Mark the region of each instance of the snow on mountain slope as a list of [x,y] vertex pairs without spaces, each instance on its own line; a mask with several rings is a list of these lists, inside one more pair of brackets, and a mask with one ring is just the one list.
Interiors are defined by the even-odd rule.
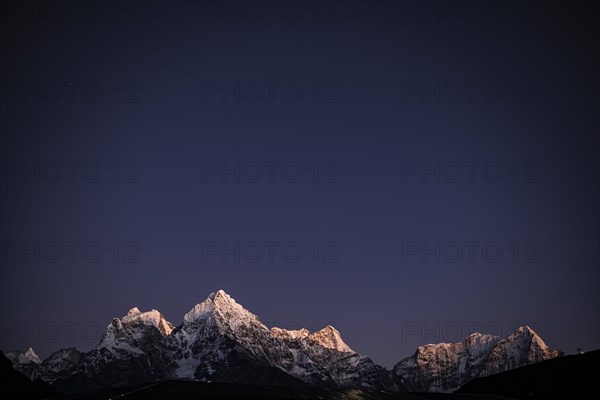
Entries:
[[413,356],[406,358],[398,363],[393,370],[395,374],[401,376],[412,390],[421,391],[447,392],[451,391],[472,379],[478,375],[478,367],[482,365],[492,349],[500,339],[499,337],[474,333],[459,343],[448,343],[430,344],[419,347]]
[[108,385],[142,382],[168,378],[233,381],[246,379],[254,382],[257,370],[268,378],[260,383],[271,383],[270,379],[287,384],[303,383],[318,386],[332,386],[374,387],[391,390],[404,389],[395,385],[389,372],[371,361],[368,357],[357,354],[343,340],[339,332],[332,325],[312,333],[307,330],[287,331],[278,328],[268,329],[256,315],[245,309],[222,290],[218,290],[185,314],[182,324],[175,328],[156,310],[142,312],[137,308],[130,309],[124,317],[112,319],[97,347],[86,353],[80,353],[75,349],[60,350],[39,365],[26,359],[27,363],[18,362],[17,355],[13,355],[14,363],[28,370],[30,377],[39,376],[66,392],[73,393],[78,388],[93,389]]
[[275,327],[270,330],[272,334],[285,342],[285,347],[292,350],[292,358],[278,365],[287,372],[308,382],[314,382],[326,376],[338,386],[357,386],[377,388],[388,390],[404,390],[404,387],[395,384],[387,370],[377,365],[369,358],[356,353],[343,341],[339,332],[333,326],[327,326],[319,331],[312,333],[305,329],[290,331]]
[[212,294],[203,302],[198,304],[185,315],[183,324],[174,330],[169,339],[169,348],[173,349],[173,359],[179,364],[174,377],[214,380],[214,376],[223,374],[224,367],[233,368],[230,364],[240,358],[278,369],[309,384],[325,384],[333,386],[368,386],[395,389],[391,380],[384,370],[376,365],[367,357],[358,355],[345,344],[336,328],[328,326],[317,332],[311,333],[304,329],[296,331],[288,331],[278,328],[268,329],[256,315],[246,310],[225,292],[221,290]]
[[83,358],[84,354],[74,347],[61,349],[53,353],[44,360],[36,372],[37,377],[42,379],[49,383],[51,383],[60,378],[65,378],[70,376],[77,372],[77,368],[80,364]]
[[259,359],[269,360],[269,347],[274,345],[268,329],[260,321],[257,316],[246,310],[227,294],[222,289],[215,293],[211,293],[207,299],[193,307],[184,317],[183,324],[175,329],[168,339],[168,347],[174,351],[173,358],[179,366],[174,377],[183,378],[209,379],[212,374],[222,366],[230,352],[235,348],[242,350],[249,356]]
[[487,360],[480,376],[486,376],[506,371],[523,366],[553,358],[562,355],[561,351],[555,349],[551,349],[534,330],[527,326],[523,326],[506,338],[497,343]]
[[308,336],[308,339],[313,341],[318,344],[326,348],[335,350],[340,352],[351,353],[355,352],[343,341],[339,332],[332,326],[329,325],[319,331],[313,333]]
[[276,327],[271,328],[271,333],[276,337],[285,340],[309,340],[326,348],[342,352],[354,353],[354,351],[343,341],[339,332],[332,326],[329,325],[319,331],[312,333],[305,329],[295,330],[287,330]]
[[165,336],[170,334],[174,327],[171,323],[166,320],[162,314],[158,311],[153,309],[153,310],[146,312],[140,312],[138,308],[134,306],[121,320],[121,324],[128,324],[138,322],[144,325],[156,327]]
[[276,327],[271,328],[271,333],[276,337],[286,340],[301,340],[306,338],[311,334],[308,330],[303,328],[298,330],[287,330]]
[[20,363],[25,364],[33,363],[34,364],[39,364],[42,362],[37,355],[31,347],[24,353],[14,352],[7,353],[7,357],[12,361],[14,360]]
[[526,326],[518,329],[515,333],[504,339],[494,336],[477,333],[472,334],[461,343],[447,343],[431,344],[419,347],[413,356],[404,359],[394,366],[393,373],[412,390],[426,392],[453,392],[474,378],[504,371],[558,356],[561,352],[549,348],[536,333]]
[[112,322],[107,327],[107,329],[100,342],[97,349],[104,348],[114,354],[121,353],[127,353],[144,354],[145,348],[148,344],[148,336],[158,339],[157,335],[162,336],[167,336],[173,331],[173,325],[164,318],[157,310],[153,310],[146,312],[140,312],[138,308],[134,307],[128,311],[126,315],[121,318],[114,318]]
[[41,362],[41,361],[37,355],[31,347],[25,352],[24,356],[28,359],[32,361],[33,363],[40,364]]
[[[48,382],[52,382],[57,389],[66,394],[73,394],[83,391],[100,389],[107,386],[134,384],[154,381],[165,377],[167,373],[174,368],[174,364],[169,355],[165,350],[164,340],[173,331],[173,326],[156,310],[142,312],[134,306],[123,317],[114,319],[108,326],[98,345],[93,349],[78,356],[74,353],[63,355],[67,361],[62,369],[58,364],[53,368],[43,363],[38,375]],[[78,359],[77,363],[73,366],[69,361]]]
[[37,372],[39,364],[41,364],[41,361],[37,355],[31,347],[25,352],[23,353],[17,351],[11,352],[6,353],[6,357],[10,360],[17,370],[32,380],[37,378]]

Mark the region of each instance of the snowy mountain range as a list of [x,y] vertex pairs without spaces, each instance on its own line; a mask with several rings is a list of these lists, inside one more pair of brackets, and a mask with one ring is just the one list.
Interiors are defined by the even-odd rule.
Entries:
[[130,309],[125,316],[113,319],[97,346],[88,352],[81,352],[75,348],[60,349],[41,362],[31,347],[25,353],[15,352],[6,354],[16,369],[32,379],[40,378],[67,394],[79,393],[109,386],[124,385],[167,379],[187,379],[277,385],[335,387],[352,387],[393,391],[452,391],[474,378],[488,375],[559,356],[561,352],[548,348],[539,336],[528,327],[523,327],[505,339],[483,334],[473,334],[461,343],[428,345],[420,347],[414,355],[401,361],[390,371],[374,363],[371,359],[352,350],[334,327],[328,326],[316,332],[265,327],[257,316],[245,309],[226,293],[220,290],[194,307],[185,315],[181,324],[175,328],[158,310],[143,312],[136,308]]

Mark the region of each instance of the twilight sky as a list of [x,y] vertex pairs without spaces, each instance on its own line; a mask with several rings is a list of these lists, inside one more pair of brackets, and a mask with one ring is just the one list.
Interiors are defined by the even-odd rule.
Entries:
[[190,308],[221,287],[269,326],[316,329],[333,324],[352,348],[389,367],[425,343],[460,340],[476,330],[506,336],[523,323],[533,326],[549,345],[570,352],[600,348],[599,298],[599,100],[598,9],[590,2],[383,2],[183,1],[179,2],[26,3],[2,4],[0,123],[0,348],[5,351],[33,347],[42,358],[63,346],[94,347],[107,324],[131,308],[158,309],[176,326]]

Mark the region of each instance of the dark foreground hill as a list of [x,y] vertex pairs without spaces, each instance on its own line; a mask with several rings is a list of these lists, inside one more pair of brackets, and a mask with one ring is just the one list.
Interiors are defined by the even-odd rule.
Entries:
[[598,392],[597,366],[600,365],[600,349],[583,354],[573,355],[561,357],[490,376],[473,380],[457,391],[457,393],[484,393],[502,395],[515,398],[532,400],[554,398],[576,399],[595,398]]
[[0,375],[2,398],[35,399],[43,399],[60,397],[60,393],[50,385],[40,380],[31,381],[24,375],[14,369],[10,360],[0,351]]
[[66,399],[89,400],[100,400],[121,398],[129,400],[162,400],[167,399],[190,400],[194,399],[211,400],[271,399],[334,400],[487,400],[512,400],[505,397],[490,395],[456,394],[428,394],[406,393],[393,393],[381,391],[368,391],[356,389],[338,389],[266,386],[224,383],[206,383],[191,381],[184,381],[168,380],[155,383],[101,391],[93,393],[64,398]]

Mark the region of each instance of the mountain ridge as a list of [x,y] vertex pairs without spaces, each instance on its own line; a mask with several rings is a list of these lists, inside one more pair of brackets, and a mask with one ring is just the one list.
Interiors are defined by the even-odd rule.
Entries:
[[525,324],[504,339],[496,336],[478,333],[471,334],[463,342],[430,344],[419,347],[413,355],[405,358],[396,364],[392,369],[394,375],[413,391],[432,392],[452,392],[474,379],[495,374],[564,355],[562,351],[550,348],[533,329]]
[[[421,346],[412,356],[401,360],[391,371],[376,364],[368,357],[355,352],[344,341],[339,331],[330,324],[314,332],[304,329],[288,330],[277,327],[268,328],[261,322],[259,317],[243,307],[223,290],[218,290],[191,308],[184,316],[181,324],[175,327],[158,310],[142,311],[134,306],[122,317],[113,319],[96,347],[86,353],[74,348],[60,349],[43,360],[35,361],[33,349],[28,349],[27,356],[19,352],[6,353],[16,369],[32,379],[39,378],[52,384],[64,393],[74,394],[106,387],[142,383],[165,379],[189,379],[203,381],[325,387],[352,387],[400,392],[409,390],[452,391],[457,383],[462,384],[482,375],[481,368],[487,371],[502,371],[559,355],[552,350],[528,327],[523,327],[505,339],[485,334],[472,334],[460,344],[442,344]],[[447,348],[462,348],[446,361],[444,369],[452,378],[442,382],[435,374],[441,370],[431,367],[438,349]],[[502,341],[499,351],[493,350]]]

